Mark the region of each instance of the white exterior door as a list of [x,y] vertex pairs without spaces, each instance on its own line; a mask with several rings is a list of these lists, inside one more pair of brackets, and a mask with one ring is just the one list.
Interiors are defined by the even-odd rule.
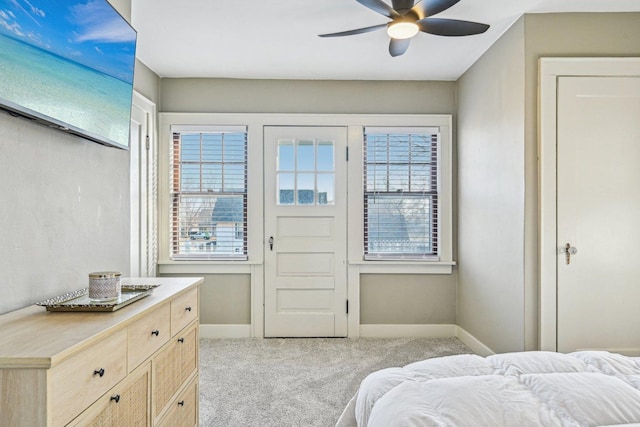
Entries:
[[[564,352],[585,349],[602,349],[640,355],[640,165],[640,78],[616,77],[560,77],[558,81],[557,128],[557,351]],[[567,243],[570,254],[566,254]]]
[[286,127],[264,126],[264,145],[265,279],[265,337],[330,337],[347,335],[347,319],[346,308],[347,288],[346,243],[347,204],[346,161],[347,127]]

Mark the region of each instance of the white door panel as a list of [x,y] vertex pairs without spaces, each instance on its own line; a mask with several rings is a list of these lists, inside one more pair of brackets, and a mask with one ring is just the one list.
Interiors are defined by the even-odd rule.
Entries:
[[[559,250],[557,272],[557,331],[558,351],[565,352],[581,349],[604,349],[640,355],[640,311],[637,306],[640,299],[640,231],[640,190],[640,79],[619,77],[560,77],[558,83],[557,209],[557,242]],[[567,243],[578,251],[571,255],[568,264],[566,254],[560,252]]]
[[265,172],[264,190],[265,204],[265,337],[290,337],[347,336],[346,298],[346,161],[345,157],[347,130],[343,127],[280,127],[266,126],[264,130]]

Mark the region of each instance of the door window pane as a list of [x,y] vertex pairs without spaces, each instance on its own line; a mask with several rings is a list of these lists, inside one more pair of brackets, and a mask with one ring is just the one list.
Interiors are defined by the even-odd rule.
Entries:
[[297,175],[297,186],[298,190],[297,195],[297,205],[311,205],[315,204],[315,174],[301,173]]
[[295,146],[292,140],[285,142],[279,142],[278,147],[278,160],[277,171],[295,171],[295,154],[294,156]]
[[334,196],[334,174],[317,174],[317,205],[332,205],[335,203]]
[[295,204],[294,196],[295,182],[295,173],[280,173],[278,176],[278,204],[283,205],[291,205]]
[[320,171],[334,171],[334,151],[333,142],[329,141],[319,141],[317,149],[317,159],[318,157],[317,170]]
[[277,167],[278,192],[277,199],[279,205],[329,205],[335,203],[334,196],[335,176],[333,172],[335,168],[335,153],[333,141],[321,140],[306,140],[278,140]]
[[315,171],[315,146],[314,141],[299,141],[297,145],[297,171]]

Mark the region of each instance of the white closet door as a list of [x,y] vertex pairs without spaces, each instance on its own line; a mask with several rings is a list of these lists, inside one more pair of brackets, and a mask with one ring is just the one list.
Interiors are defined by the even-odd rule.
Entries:
[[[609,77],[560,77],[558,81],[557,176],[557,337],[558,351],[567,352],[582,349],[602,349],[640,355],[640,82],[639,78]],[[564,252],[569,244],[570,257]]]

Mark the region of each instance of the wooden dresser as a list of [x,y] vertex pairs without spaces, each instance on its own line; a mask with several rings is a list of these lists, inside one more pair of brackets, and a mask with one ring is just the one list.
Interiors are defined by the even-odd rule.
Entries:
[[32,306],[0,316],[0,426],[135,426],[193,427],[198,425],[198,363],[199,286],[203,278],[162,278],[123,279],[122,284],[160,284],[150,295],[114,312],[47,312],[44,307]]

